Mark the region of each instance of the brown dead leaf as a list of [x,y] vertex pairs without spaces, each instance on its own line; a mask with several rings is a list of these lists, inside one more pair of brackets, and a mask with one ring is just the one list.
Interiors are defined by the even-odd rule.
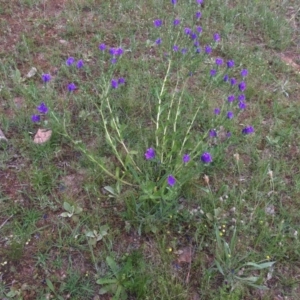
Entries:
[[50,138],[52,134],[52,130],[46,129],[38,129],[38,130],[34,137],[34,141],[33,142],[37,144],[41,144],[47,142]]
[[191,247],[185,247],[175,252],[175,254],[178,254],[177,262],[180,263],[191,263],[192,261],[192,256],[193,252]]

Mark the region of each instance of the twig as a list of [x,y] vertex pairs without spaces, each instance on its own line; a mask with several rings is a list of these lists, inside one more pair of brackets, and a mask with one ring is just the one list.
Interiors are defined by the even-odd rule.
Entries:
[[8,218],[0,225],[0,229],[14,216],[12,215]]

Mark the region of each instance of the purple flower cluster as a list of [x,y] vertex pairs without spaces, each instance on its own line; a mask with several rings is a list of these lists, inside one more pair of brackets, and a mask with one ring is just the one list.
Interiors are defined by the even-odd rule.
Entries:
[[243,128],[242,133],[246,135],[254,133],[254,128],[251,126],[245,126],[247,127]]
[[216,137],[217,137],[217,131],[214,129],[213,129],[209,131],[209,136],[213,138]]
[[178,26],[180,24],[180,20],[178,19],[174,19],[173,24],[174,26]]
[[120,79],[112,79],[111,82],[111,86],[113,89],[117,89],[119,86],[120,85],[125,84],[125,79],[122,77],[118,78]]
[[183,163],[186,164],[190,161],[190,155],[188,154],[184,154],[182,158]]
[[77,88],[77,87],[74,83],[70,83],[69,85],[68,83],[68,91],[71,92],[75,91]]
[[201,156],[201,161],[206,164],[209,163],[213,162],[212,161],[212,157],[210,153],[206,152],[204,152]]
[[221,66],[223,63],[223,59],[219,58],[216,58],[215,62],[217,66]]
[[157,19],[153,21],[154,26],[157,27],[161,27],[163,23],[161,19]]
[[169,175],[167,178],[167,181],[168,185],[172,186],[171,187],[175,185],[176,181],[175,177],[173,175]]
[[[68,67],[73,65],[75,62],[75,58],[73,57],[68,57],[66,61],[66,64]],[[82,59],[81,59],[77,61],[76,66],[79,69],[83,67],[84,65],[84,63]]]
[[43,115],[47,114],[49,109],[48,108],[44,102],[41,102],[36,108],[37,110],[40,114],[35,114],[31,116],[31,121],[34,122],[40,122],[41,118],[41,117],[40,113],[41,114]]
[[[112,47],[109,49],[109,53],[112,57],[110,61],[111,61],[111,64],[116,64],[117,62],[117,57],[119,57],[123,55],[124,51],[122,47]],[[102,43],[101,42],[98,47],[101,52],[105,52],[107,48],[108,48],[106,44]]]
[[145,158],[146,160],[150,160],[154,159],[156,154],[154,149],[152,148],[148,148],[145,153]]
[[49,74],[42,74],[42,81],[45,83],[49,82],[51,79],[51,75]]
[[[147,149],[144,155],[146,160],[152,160],[155,158],[156,154],[155,150],[152,147]],[[200,156],[200,160],[204,163],[207,164],[213,162],[211,154],[209,152],[205,152]],[[167,178],[167,184],[172,187],[173,186],[176,184],[176,179],[173,175],[169,175]],[[190,155],[188,154],[184,154],[182,158],[182,162],[185,164],[187,164],[190,160]]]
[[219,42],[221,39],[220,35],[218,34],[220,33],[215,33],[213,36],[213,38],[215,42]]

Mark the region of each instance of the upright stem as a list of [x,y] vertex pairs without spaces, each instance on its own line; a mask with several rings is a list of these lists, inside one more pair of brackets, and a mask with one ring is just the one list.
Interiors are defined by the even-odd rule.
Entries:
[[169,60],[169,62],[166,74],[164,78],[160,94],[158,96],[159,103],[158,104],[158,108],[156,122],[156,145],[157,149],[159,145],[158,135],[158,131],[159,127],[160,116],[162,112],[162,95],[164,91],[166,82],[170,71],[171,64],[171,60]]
[[116,120],[113,114],[112,109],[110,105],[109,99],[107,96],[106,99],[107,104],[112,120],[114,124],[115,129],[119,137],[119,141],[123,147],[130,159],[139,172],[141,172],[140,168],[138,167],[132,157],[129,153],[129,151],[126,146],[123,140],[122,139],[121,134],[118,127]]

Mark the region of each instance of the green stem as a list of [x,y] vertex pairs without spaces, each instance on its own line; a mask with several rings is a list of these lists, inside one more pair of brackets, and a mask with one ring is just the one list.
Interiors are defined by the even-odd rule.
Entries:
[[109,99],[107,96],[106,99],[107,104],[110,114],[111,117],[114,124],[114,126],[119,138],[119,141],[123,147],[133,164],[137,169],[140,173],[141,171],[139,167],[138,167],[132,157],[129,153],[129,151],[126,146],[122,139],[121,134],[117,125],[117,123],[112,111],[112,109],[110,105]]
[[[61,135],[69,139],[73,144],[77,146],[79,150],[83,152],[90,160],[98,166],[99,166],[102,171],[117,181],[119,181],[123,183],[124,184],[131,186],[137,186],[128,182],[116,177],[116,176],[106,169],[103,164],[100,163],[100,161],[96,160],[92,155],[88,154],[87,153],[85,149],[79,146],[78,147],[78,142],[73,140],[67,132],[65,121],[65,118],[63,123],[64,133],[61,133]],[[52,116],[54,117],[57,122],[59,122],[58,118],[52,112]]]
[[201,106],[199,106],[194,115],[190,125],[187,130],[187,133],[186,131],[185,137],[180,150],[180,153],[181,155],[185,144],[188,139],[188,136],[193,125],[199,111],[200,107]]
[[159,104],[158,102],[158,107],[156,123],[156,134],[155,132],[156,138],[156,146],[158,149],[159,144],[158,137],[158,132],[159,126],[160,116],[162,112],[162,100],[161,98],[164,91],[166,82],[170,71],[171,63],[173,61],[169,60],[169,62],[166,74],[164,78],[160,94],[158,96]]

